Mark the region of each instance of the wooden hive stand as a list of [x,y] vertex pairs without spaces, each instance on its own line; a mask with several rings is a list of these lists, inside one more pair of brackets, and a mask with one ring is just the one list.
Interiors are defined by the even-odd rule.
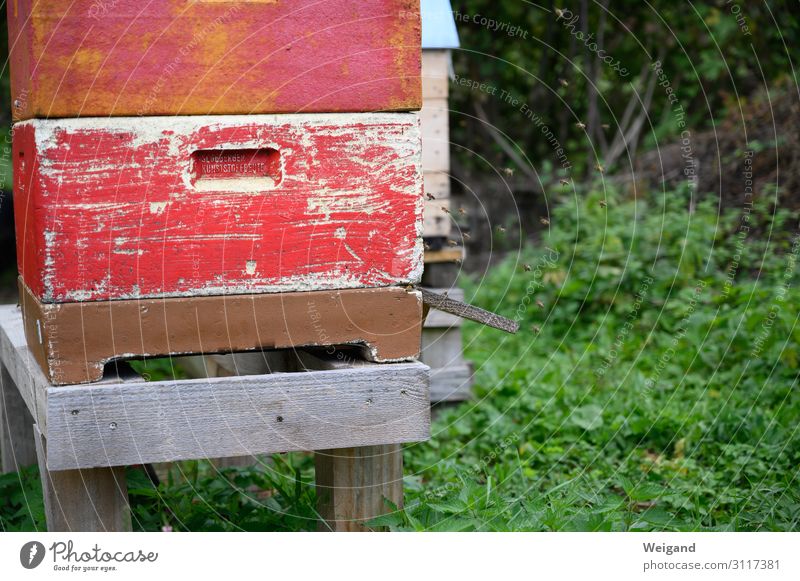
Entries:
[[48,531],[123,531],[131,528],[124,467],[131,465],[217,457],[230,457],[295,451],[315,451],[320,529],[339,531],[369,530],[368,521],[388,510],[386,500],[402,507],[402,443],[427,440],[430,431],[429,368],[418,362],[379,364],[348,358],[328,358],[324,352],[285,351],[281,372],[216,378],[146,382],[135,374],[112,377],[89,385],[57,387],[48,382],[26,343],[19,306],[0,306],[0,350],[2,401],[0,440],[4,472],[37,462],[42,478]]

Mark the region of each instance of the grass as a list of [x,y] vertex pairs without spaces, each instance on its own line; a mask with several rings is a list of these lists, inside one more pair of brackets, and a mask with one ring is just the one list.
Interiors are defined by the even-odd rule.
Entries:
[[[406,446],[406,507],[375,521],[394,530],[796,530],[800,519],[800,400],[797,389],[799,351],[796,224],[766,201],[721,212],[709,202],[698,202],[691,213],[688,192],[673,192],[658,200],[624,199],[608,191],[596,191],[576,199],[560,200],[551,218],[551,230],[541,243],[506,258],[486,276],[462,281],[471,302],[519,319],[524,330],[514,337],[468,323],[464,328],[466,355],[476,363],[475,401],[442,411],[433,425],[431,441]],[[218,471],[206,461],[174,465],[167,480],[154,489],[140,469],[128,470],[135,528],[147,530],[314,530],[313,464],[310,455],[293,454],[250,468]],[[41,500],[35,473],[27,471],[0,478],[0,526],[6,530],[28,530],[42,526]]]

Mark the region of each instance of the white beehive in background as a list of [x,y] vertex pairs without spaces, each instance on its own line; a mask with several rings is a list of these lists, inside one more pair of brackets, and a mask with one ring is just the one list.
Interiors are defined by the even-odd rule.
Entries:
[[455,23],[449,0],[422,0],[422,82],[423,104],[421,115],[421,123],[423,135],[423,168],[426,193],[432,194],[436,199],[426,201],[424,213],[424,234],[425,238],[446,237],[451,233],[451,218],[441,207],[449,208],[450,189],[449,122],[448,89],[452,67],[450,50],[459,46]]
[[[463,250],[460,246],[452,247],[445,240],[455,234],[450,209],[450,150],[448,94],[452,68],[451,50],[459,47],[455,21],[449,0],[422,0],[422,84],[423,104],[421,115],[424,184],[426,194],[432,194],[435,199],[426,199],[424,210],[424,235],[431,250],[425,253],[424,285],[457,300],[463,300],[463,290],[454,287],[460,266],[455,261],[463,257]],[[422,331],[422,361],[431,368],[431,399],[433,403],[447,401],[460,401],[469,398],[472,378],[472,366],[462,357],[461,318],[431,310]]]

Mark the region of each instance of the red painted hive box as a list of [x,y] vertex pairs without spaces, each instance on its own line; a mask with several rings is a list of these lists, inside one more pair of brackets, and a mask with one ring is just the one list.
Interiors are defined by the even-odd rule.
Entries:
[[389,111],[412,110],[421,108],[419,0],[246,0],[240,1],[188,0],[8,0],[8,15],[13,113],[15,119],[63,117]]
[[422,187],[419,119],[417,113],[365,113],[361,114],[319,114],[32,120],[16,124],[14,136],[15,201],[18,261],[24,284],[44,303],[377,287],[419,282],[422,268]]

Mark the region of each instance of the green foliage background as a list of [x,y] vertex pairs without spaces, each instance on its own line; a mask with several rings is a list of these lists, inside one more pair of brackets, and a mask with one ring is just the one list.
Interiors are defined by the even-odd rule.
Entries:
[[[687,126],[696,131],[717,125],[730,109],[738,112],[756,90],[788,79],[796,81],[788,61],[800,41],[800,12],[792,0],[730,3],[723,0],[704,2],[614,0],[605,11],[600,1],[559,2],[467,0],[451,2],[457,14],[461,49],[454,51],[454,69],[458,75],[499,88],[493,96],[453,84],[450,98],[452,142],[470,146],[452,150],[461,164],[483,172],[512,163],[496,144],[486,137],[485,124],[476,119],[474,102],[482,103],[489,122],[502,130],[546,179],[550,169],[559,166],[556,157],[538,127],[522,118],[518,109],[497,97],[503,89],[537,113],[556,134],[567,152],[578,177],[589,172],[597,161],[603,163],[603,141],[611,142],[618,132],[628,104],[636,90],[643,98],[646,91],[643,75],[656,59],[662,63],[666,78],[687,115]],[[672,115],[666,91],[656,88],[643,135],[636,145],[643,151],[676,138],[681,132]],[[570,32],[583,30],[595,43],[603,30],[602,49],[630,72],[626,76],[605,65]],[[576,123],[587,123],[592,83],[598,88],[598,120],[597,135]],[[582,18],[570,30],[569,18],[558,19],[556,9],[565,9]],[[495,32],[480,23],[483,16],[508,26]],[[751,34],[744,34],[736,17],[741,14]],[[517,26],[522,32],[511,36],[503,32]],[[637,153],[630,150],[630,157],[618,161],[622,167]]]

